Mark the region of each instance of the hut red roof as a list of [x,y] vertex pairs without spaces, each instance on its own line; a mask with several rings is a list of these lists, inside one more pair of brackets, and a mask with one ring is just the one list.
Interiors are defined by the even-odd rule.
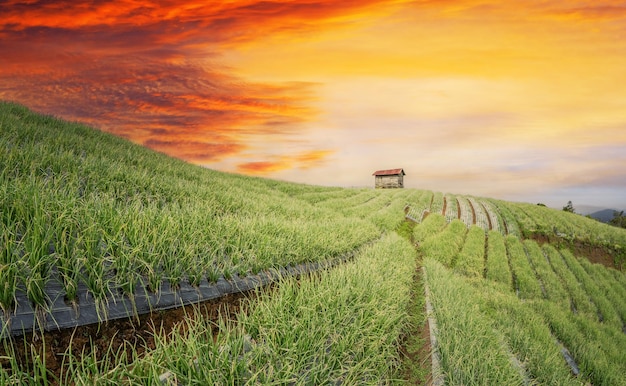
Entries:
[[380,170],[376,171],[371,175],[375,176],[396,175],[400,174],[405,175],[407,175],[406,174],[401,167],[398,169]]

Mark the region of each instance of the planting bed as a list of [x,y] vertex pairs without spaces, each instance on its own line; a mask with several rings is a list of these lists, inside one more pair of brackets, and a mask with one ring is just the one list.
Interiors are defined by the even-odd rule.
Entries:
[[[591,262],[586,258],[574,257],[567,244],[553,244],[545,240],[542,244],[530,239],[522,241],[515,235],[504,237],[496,230],[488,231],[486,242],[482,228],[472,227],[465,238],[451,236],[460,234],[454,220],[443,227],[433,227],[424,222],[415,226],[414,232],[427,272],[434,312],[439,328],[433,354],[439,354],[446,384],[472,384],[477,383],[510,384],[514,383],[539,384],[626,384],[623,377],[626,360],[626,292],[621,284],[623,273]],[[480,274],[484,267],[486,276]]]
[[[409,292],[415,260],[414,251],[409,243],[398,236],[391,235],[359,250],[357,259],[317,274],[303,275],[300,279],[286,278],[270,290],[255,291],[253,300],[245,296],[234,298],[225,311],[226,319],[208,320],[216,316],[221,307],[215,299],[188,310],[165,311],[143,316],[136,320],[115,321],[96,326],[81,327],[70,333],[42,334],[26,338],[43,343],[36,346],[25,341],[21,352],[19,337],[13,347],[8,346],[0,376],[0,382],[50,384],[262,384],[367,384],[392,383],[399,365],[398,348],[401,331],[405,329]],[[234,323],[228,322],[228,310],[238,311]],[[170,333],[160,324],[173,327]],[[134,336],[138,330],[143,334],[139,339]]]
[[312,272],[341,263],[352,257],[354,252],[341,258],[326,262],[307,263],[242,277],[235,276],[228,280],[222,277],[214,283],[209,283],[206,278],[201,281],[199,286],[193,286],[184,281],[176,288],[172,288],[167,282],[163,283],[159,291],[154,292],[141,285],[137,286],[134,296],[130,297],[121,293],[102,299],[96,299],[88,292],[86,287],[80,286],[78,291],[80,295],[77,303],[66,302],[64,291],[60,285],[50,285],[45,292],[54,300],[48,309],[31,305],[24,292],[18,294],[16,311],[3,315],[0,326],[1,336],[11,335],[16,336],[32,331],[53,331],[96,323],[104,321],[127,318],[220,298],[227,295],[245,292],[264,286],[283,277],[299,275]]
[[[220,331],[219,326],[234,323],[249,303],[243,300],[256,298],[259,288],[266,288],[290,277],[297,278],[353,260],[356,251],[331,261],[300,264],[241,278],[236,276],[228,280],[222,277],[216,283],[208,283],[205,279],[197,288],[184,282],[175,290],[168,285],[163,285],[158,293],[152,293],[144,288],[136,293],[133,301],[126,295],[111,296],[105,303],[98,303],[83,289],[78,306],[59,302],[64,298],[62,288],[50,289],[50,293],[57,300],[47,312],[31,307],[20,307],[2,323],[3,343],[0,347],[0,365],[11,371],[10,356],[24,369],[31,368],[33,352],[42,357],[48,372],[60,379],[64,366],[64,357],[71,354],[75,360],[89,357],[101,362],[114,353],[126,352],[125,356],[140,355],[147,350],[155,349],[155,335],[167,336],[172,330],[188,323],[195,318],[202,318],[202,322],[214,325],[213,333],[216,338]],[[29,302],[25,296],[21,295],[19,301]]]

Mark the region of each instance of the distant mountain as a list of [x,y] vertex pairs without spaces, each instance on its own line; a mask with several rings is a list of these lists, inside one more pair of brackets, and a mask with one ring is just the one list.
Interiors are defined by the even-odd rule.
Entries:
[[603,210],[597,211],[589,214],[589,216],[593,218],[602,222],[608,223],[614,216],[614,212],[617,210],[611,209],[605,209]]
[[584,216],[594,214],[592,213],[599,212],[605,210],[613,210],[611,209],[607,209],[607,207],[605,206],[591,205],[574,205],[574,208],[576,213],[584,215]]

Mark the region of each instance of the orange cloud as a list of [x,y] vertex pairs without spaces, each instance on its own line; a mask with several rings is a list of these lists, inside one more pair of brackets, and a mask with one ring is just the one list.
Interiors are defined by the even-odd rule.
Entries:
[[245,145],[238,143],[213,143],[189,142],[175,138],[172,140],[166,140],[150,139],[142,144],[154,150],[162,152],[181,159],[188,160],[198,163],[208,163],[216,161],[224,157],[235,155],[245,149]]
[[237,168],[240,173],[250,174],[263,175],[291,168],[290,164],[280,161],[256,161],[254,162],[250,162],[239,164]]
[[[624,82],[625,54],[626,8],[621,0],[549,2],[501,2],[482,0],[287,0],[273,1],[247,0],[212,2],[193,0],[146,0],[28,1],[4,0],[0,17],[0,99],[14,100],[42,112],[84,122],[185,160],[229,170],[324,184],[370,185],[370,173],[382,162],[415,170],[427,169],[440,176],[434,189],[465,190],[470,183],[488,187],[491,181],[503,179],[503,189],[521,189],[535,180],[547,184],[565,166],[556,161],[564,148],[580,149],[625,143]],[[611,161],[594,163],[595,176]],[[536,151],[541,153],[540,162],[527,158]],[[589,154],[577,161],[586,164]],[[345,179],[336,177],[339,168]],[[489,165],[503,165],[496,171]]]
[[[360,12],[380,12],[379,7],[395,5],[399,1],[387,0],[348,0],[339,2],[331,0],[301,1],[276,1],[242,0],[234,2],[174,1],[133,1],[121,0],[100,2],[95,0],[77,3],[70,0],[50,2],[46,1],[32,1],[27,3],[16,0],[5,1],[0,23],[11,30],[22,31],[31,28],[45,28],[89,31],[94,32],[99,28],[102,33],[105,26],[119,30],[137,30],[141,33],[148,34],[153,30],[154,36],[167,41],[173,38],[177,42],[184,40],[197,43],[201,41],[222,41],[227,43],[258,38],[269,33],[284,32],[312,31],[321,28],[320,23],[335,23],[343,17],[351,17]],[[152,29],[155,25],[160,25],[160,33]]]
[[309,107],[313,84],[304,82],[249,82],[238,76],[235,70],[217,64],[224,48],[276,33],[309,33],[322,27],[325,22],[336,23],[340,18],[388,2],[380,0],[361,1],[271,2],[249,0],[233,2],[167,1],[163,2],[141,1],[27,1],[4,1],[0,18],[0,98],[25,104],[38,111],[87,123],[155,149],[191,162],[207,163],[235,155],[248,148],[253,137],[297,135],[302,130],[301,123],[315,119],[317,112]]
[[335,151],[329,150],[312,150],[293,155],[275,156],[270,156],[268,160],[260,161],[256,161],[241,163],[237,165],[237,171],[247,174],[265,175],[276,172],[295,168],[302,169],[306,169],[323,165],[328,157],[335,153]]
[[325,162],[326,158],[330,156],[335,153],[335,151],[329,150],[316,150],[299,154],[293,157],[297,163],[299,168],[304,169],[312,168],[321,164]]

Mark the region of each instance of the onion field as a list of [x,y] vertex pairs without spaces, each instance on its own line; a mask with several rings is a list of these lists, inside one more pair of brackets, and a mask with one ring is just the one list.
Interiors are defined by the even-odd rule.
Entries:
[[493,229],[486,233],[474,225],[467,231],[455,220],[425,237],[421,236],[432,222],[425,221],[414,229],[415,236],[423,239],[418,248],[422,257],[438,329],[436,353],[440,358],[442,376],[447,384],[582,384],[626,385],[626,326],[625,321],[626,299],[622,283],[623,273],[590,262],[583,257],[575,257],[570,250],[546,243],[541,245],[532,240],[521,240],[515,235],[504,236]]
[[[0,102],[0,384],[215,384],[370,385],[421,383],[434,378],[446,384],[569,384],[626,385],[626,276],[623,271],[592,263],[584,251],[596,248],[611,257],[609,266],[621,268],[626,248],[626,232],[574,214],[533,205],[424,189],[388,189],[320,187],[219,172],[191,165],[82,125],[36,114],[17,104]],[[149,345],[138,340],[103,350],[88,342],[80,349],[57,350],[54,333],[92,323],[103,328],[123,319],[133,322],[142,314],[152,316],[183,304],[189,306],[170,331],[156,325]],[[246,293],[245,310],[219,324],[199,317],[199,302],[237,292]],[[432,346],[415,337],[421,328],[430,328]],[[50,354],[61,364],[52,370]],[[426,301],[433,309],[427,324]],[[405,369],[421,374],[417,382]]]

